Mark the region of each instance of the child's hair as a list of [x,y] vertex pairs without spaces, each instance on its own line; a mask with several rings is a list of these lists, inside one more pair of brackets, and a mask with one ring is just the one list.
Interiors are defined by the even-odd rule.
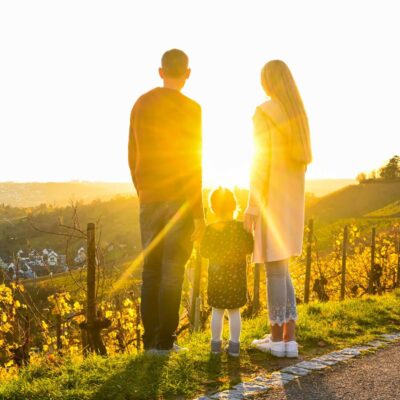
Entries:
[[235,212],[237,205],[236,199],[234,193],[230,190],[226,188],[219,187],[219,188],[212,191],[209,197],[209,201],[210,207],[215,214],[220,214],[226,212]]

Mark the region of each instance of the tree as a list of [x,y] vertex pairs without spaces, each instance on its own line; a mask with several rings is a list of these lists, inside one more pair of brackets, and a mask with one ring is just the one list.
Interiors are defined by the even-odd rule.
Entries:
[[369,175],[369,179],[374,180],[378,179],[377,178],[377,174],[375,170],[372,170]]
[[379,170],[379,175],[382,179],[387,180],[392,180],[399,179],[400,177],[400,156],[395,155],[390,159],[388,163]]
[[367,177],[365,173],[363,172],[362,172],[358,174],[356,178],[356,180],[360,183],[364,183],[362,182],[366,181]]

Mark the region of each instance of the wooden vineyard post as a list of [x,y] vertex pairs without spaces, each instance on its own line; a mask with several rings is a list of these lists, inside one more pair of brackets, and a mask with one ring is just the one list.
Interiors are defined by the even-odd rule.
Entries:
[[343,235],[342,257],[341,276],[341,285],[340,300],[344,300],[345,296],[346,275],[346,268],[347,256],[348,236],[348,227],[349,226],[345,225]]
[[195,324],[196,320],[200,322],[200,301],[196,300],[199,298],[200,294],[201,273],[202,271],[202,260],[200,250],[200,246],[198,245],[195,252],[196,255],[195,260],[195,266],[193,286],[191,303],[190,310],[190,319],[192,330],[195,330]]
[[95,288],[96,266],[95,243],[95,224],[90,222],[87,226],[87,307],[86,314],[88,328],[89,342],[92,352],[94,349],[93,336],[89,333],[94,325],[96,318],[96,309]]
[[87,226],[87,294],[86,317],[86,321],[80,324],[81,329],[86,331],[86,338],[84,338],[84,333],[82,333],[82,341],[84,346],[84,356],[89,352],[94,352],[101,355],[108,355],[100,334],[101,329],[109,327],[111,323],[111,321],[105,318],[96,312],[96,256],[95,233],[95,224],[90,222]]
[[374,227],[372,228],[371,247],[371,257],[370,268],[368,286],[368,293],[371,294],[373,293],[374,276],[375,264],[375,259],[376,239],[376,228]]
[[89,353],[89,348],[88,339],[87,330],[85,329],[83,324],[80,325],[81,331],[82,350],[83,357],[87,357]]
[[[195,247],[195,266],[193,286],[192,293],[192,297],[190,301],[190,309],[189,318],[192,331],[193,330],[199,330],[200,328],[201,303],[200,294],[201,279],[202,271],[202,259],[201,254],[200,243],[197,243]],[[203,208],[205,221],[207,221],[207,208]]]
[[313,237],[314,223],[313,219],[311,219],[310,218],[308,227],[307,248],[306,263],[305,284],[304,299],[304,303],[308,303],[309,302],[310,290],[311,272],[312,256],[312,241]]
[[261,264],[258,263],[254,264],[254,273],[253,302],[253,307],[252,312],[253,316],[257,314],[259,310],[260,306],[260,265]]

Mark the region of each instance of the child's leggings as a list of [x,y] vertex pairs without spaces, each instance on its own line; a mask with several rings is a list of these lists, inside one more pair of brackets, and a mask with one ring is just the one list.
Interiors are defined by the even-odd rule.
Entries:
[[[225,309],[212,308],[211,326],[212,338],[213,341],[220,341],[222,337],[223,322],[224,318]],[[241,325],[241,321],[240,308],[234,309],[228,309],[229,322],[230,330],[230,340],[237,343],[240,341]]]

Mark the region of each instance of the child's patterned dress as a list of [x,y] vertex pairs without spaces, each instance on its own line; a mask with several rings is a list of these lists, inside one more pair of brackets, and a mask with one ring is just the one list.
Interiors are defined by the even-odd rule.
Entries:
[[241,307],[245,305],[247,300],[246,258],[246,254],[251,254],[253,250],[253,238],[251,234],[244,230],[242,222],[233,220],[211,224],[207,227],[201,244],[201,253],[203,257],[209,259],[208,280],[208,304],[214,308],[227,309],[232,309]]

